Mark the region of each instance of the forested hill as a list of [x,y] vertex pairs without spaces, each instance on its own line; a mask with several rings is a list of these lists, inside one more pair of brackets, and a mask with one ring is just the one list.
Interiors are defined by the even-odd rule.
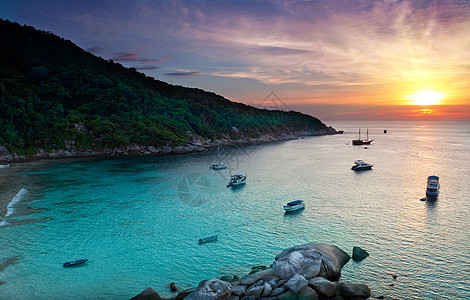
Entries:
[[321,121],[308,115],[293,111],[287,112],[259,109],[239,103],[232,102],[216,94],[198,89],[171,85],[144,75],[131,68],[126,68],[117,63],[100,58],[80,48],[71,42],[48,32],[0,19],[0,146],[22,154],[33,154],[39,149],[63,149],[67,144],[80,149],[102,149],[134,144],[158,146],[183,144],[189,140],[188,131],[209,139],[258,137],[262,135],[288,133],[294,131],[316,131],[328,129]]

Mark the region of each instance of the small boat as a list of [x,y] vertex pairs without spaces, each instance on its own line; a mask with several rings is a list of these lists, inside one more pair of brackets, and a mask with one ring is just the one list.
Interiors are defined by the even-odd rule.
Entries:
[[81,260],[70,261],[63,264],[63,267],[68,267],[82,264],[88,261],[88,259],[79,259]]
[[227,167],[225,163],[219,162],[220,163],[212,164],[209,168],[209,169],[216,170],[226,169]]
[[204,238],[199,239],[198,243],[201,244],[217,240],[218,239],[218,235],[214,235],[212,236],[211,236]]
[[439,193],[440,185],[439,181],[439,177],[434,175],[428,177],[427,182],[426,197],[437,197]]
[[373,140],[369,140],[368,135],[368,127],[367,130],[367,136],[366,140],[362,140],[361,138],[361,134],[360,129],[359,127],[359,135],[358,139],[352,140],[352,144],[355,145],[370,145]]
[[362,160],[356,160],[354,164],[351,169],[356,171],[363,170],[372,169],[373,165],[365,162]]
[[287,212],[290,212],[302,209],[306,206],[302,200],[297,200],[295,201],[294,201],[287,203],[288,204],[284,206],[284,210]]
[[233,186],[237,186],[245,184],[246,182],[247,175],[246,174],[244,175],[232,175],[230,180],[227,186],[228,187]]

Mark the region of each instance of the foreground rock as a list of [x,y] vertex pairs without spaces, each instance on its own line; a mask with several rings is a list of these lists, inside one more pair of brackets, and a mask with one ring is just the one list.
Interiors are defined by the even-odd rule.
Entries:
[[232,286],[227,282],[222,281],[218,279],[213,279],[211,280],[205,280],[199,283],[199,284],[195,291],[189,294],[185,299],[190,300],[225,300],[229,298],[232,290]]
[[362,261],[364,259],[369,256],[369,253],[361,248],[359,247],[353,247],[353,251],[352,258],[354,261]]
[[[227,300],[269,299],[273,300],[292,299],[307,299],[311,300],[324,299],[346,300],[351,299],[368,299],[371,293],[368,285],[360,284],[340,283],[336,281],[340,278],[341,269],[350,259],[349,255],[334,245],[311,243],[292,247],[281,252],[276,258],[272,268],[253,268],[261,271],[244,276],[230,283],[219,279],[205,280],[199,283],[198,287],[179,294],[176,299],[186,299],[190,300],[199,299]],[[222,277],[233,280],[232,276]]]
[[132,300],[160,300],[161,298],[159,295],[153,288],[149,287],[139,294],[131,299]]
[[277,276],[283,279],[289,278],[298,273],[308,279],[320,276],[335,281],[339,279],[341,274],[341,268],[350,260],[350,256],[345,252],[336,246],[323,244],[309,243],[308,244],[300,245],[285,250],[275,257],[276,260],[273,265],[274,271]]

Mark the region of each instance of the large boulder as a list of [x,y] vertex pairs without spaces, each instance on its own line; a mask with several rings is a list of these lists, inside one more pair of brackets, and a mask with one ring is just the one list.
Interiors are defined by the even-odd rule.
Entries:
[[177,146],[172,149],[172,151],[173,153],[178,154],[185,154],[193,151],[189,148],[185,146]]
[[365,299],[370,297],[371,293],[370,289],[367,285],[361,284],[344,284],[340,283],[337,287],[339,290],[341,295],[345,297],[351,297],[361,298]]
[[336,246],[332,245],[313,243],[306,243],[308,244],[298,245],[285,250],[276,256],[273,266],[274,274],[279,277],[285,279],[290,278],[296,274],[300,274],[307,279],[313,278],[319,276],[326,278],[333,281],[337,281],[340,277],[341,273],[341,268],[349,261],[350,257],[348,254]]
[[332,297],[335,293],[336,285],[328,280],[322,277],[315,277],[317,278],[309,279],[308,282],[309,286],[316,290],[318,293],[328,297]]
[[3,146],[0,146],[0,161],[11,161],[13,158],[9,151]]
[[273,268],[274,274],[280,278],[285,279],[289,279],[295,275],[301,275],[306,278],[312,278],[317,276],[320,271],[322,262],[322,255],[317,251],[313,249],[297,249],[294,251],[289,251],[290,249],[284,251],[277,256],[275,261],[273,264]]
[[245,297],[248,297],[253,295],[257,299],[259,299],[261,296],[263,292],[263,287],[261,286],[253,286],[246,290]]
[[199,283],[199,284],[195,291],[188,295],[184,300],[226,300],[230,297],[232,288],[230,283],[216,279],[210,280],[205,280]]
[[318,295],[316,291],[308,286],[306,286],[298,293],[297,298],[299,300],[318,300]]
[[308,282],[306,278],[301,275],[297,274],[296,274],[285,283],[285,286],[291,291],[295,293],[297,293],[308,285]]
[[194,287],[192,288],[190,288],[182,291],[178,293],[177,298],[176,296],[176,300],[180,300],[184,299],[190,294],[196,290],[196,288]]
[[130,299],[133,300],[160,300],[161,298],[159,295],[153,288],[149,287],[136,296]]
[[149,152],[156,154],[157,154],[162,150],[155,148],[157,147],[151,146],[149,146],[148,149]]
[[263,291],[262,296],[265,297],[269,296],[269,295],[273,289],[271,285],[272,284],[270,284],[266,282],[265,282],[263,286]]
[[162,149],[162,153],[165,154],[170,154],[172,152],[172,148],[168,146],[164,146]]
[[255,283],[261,279],[261,276],[254,274],[250,274],[245,276],[240,279],[240,282],[245,285],[251,285]]
[[369,254],[369,253],[361,248],[359,247],[353,247],[352,259],[355,261],[361,261],[370,255]]
[[246,290],[246,286],[242,284],[240,284],[232,287],[232,295],[235,295],[240,297],[245,294]]

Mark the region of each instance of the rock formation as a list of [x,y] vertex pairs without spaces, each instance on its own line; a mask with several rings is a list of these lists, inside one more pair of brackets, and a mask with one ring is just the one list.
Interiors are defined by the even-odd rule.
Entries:
[[[339,283],[341,269],[350,259],[349,255],[336,246],[324,244],[309,243],[292,247],[281,252],[276,258],[272,268],[262,269],[254,274],[249,274],[231,283],[217,279],[201,281],[197,288],[183,291],[175,298],[192,300],[199,299],[227,300],[269,299],[273,300],[294,299],[368,299],[371,293],[369,287],[363,284]],[[225,279],[234,279],[230,275]]]

